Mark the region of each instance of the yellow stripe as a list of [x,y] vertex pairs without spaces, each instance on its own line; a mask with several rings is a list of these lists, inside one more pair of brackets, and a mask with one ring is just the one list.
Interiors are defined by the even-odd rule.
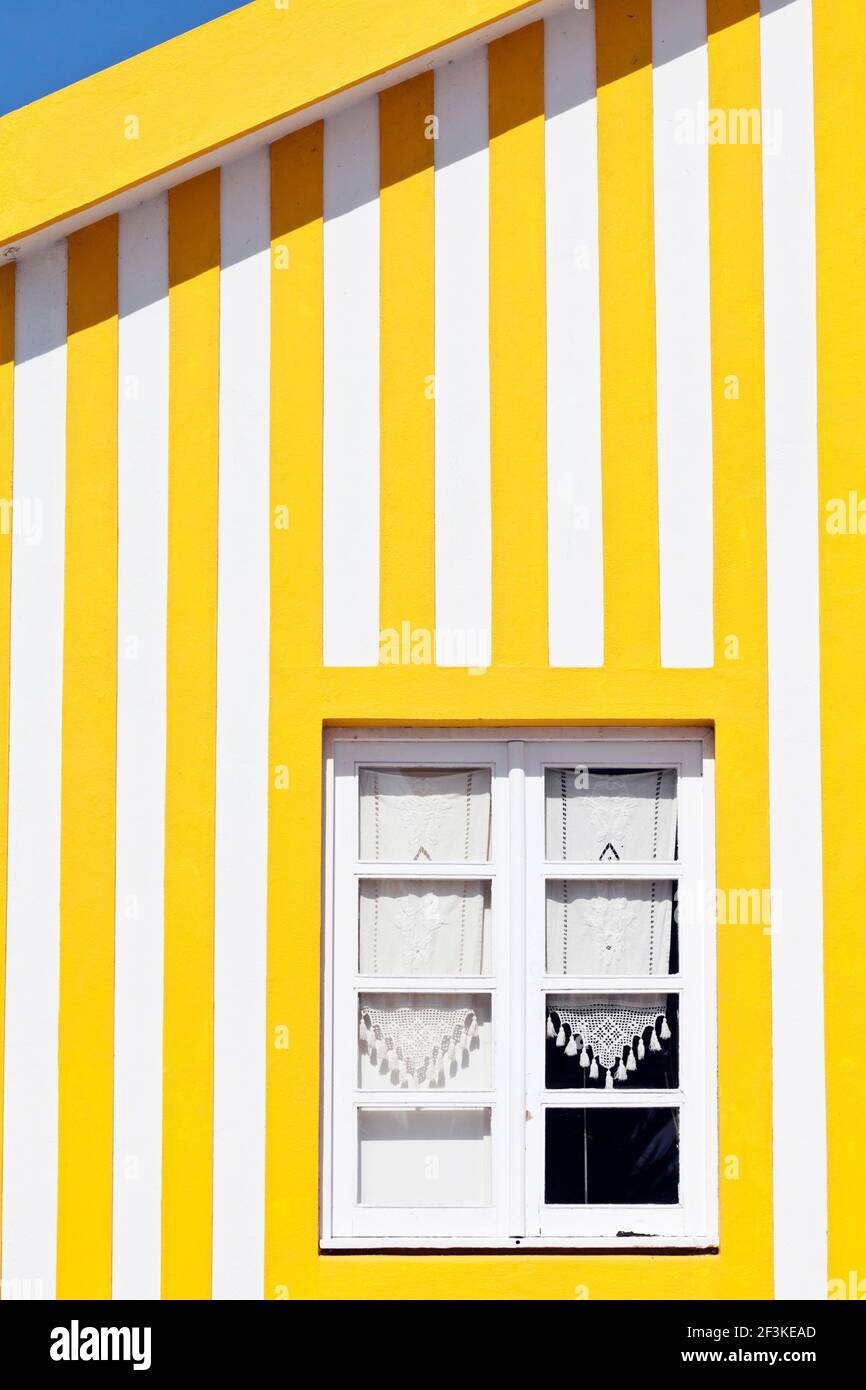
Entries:
[[[323,129],[320,123],[274,144],[271,150],[272,275],[271,280],[271,497],[273,518],[270,568],[270,650],[268,935],[265,1296],[273,1298],[296,1292],[294,1268],[299,1248],[316,1249],[317,1202],[308,1200],[318,1183],[318,1077],[306,1054],[306,1039],[319,1037],[318,990],[309,984],[319,978],[319,907],[320,819],[307,820],[307,808],[319,802],[321,778],[321,721],[298,715],[299,667],[320,668],[322,645],[323,176]],[[287,508],[288,529],[276,523],[286,518],[277,509]]]
[[57,1297],[108,1298],[111,1290],[113,1058],[113,970],[114,964],[117,549],[117,218],[110,218],[75,233],[68,242],[68,383],[61,820],[59,1063],[59,1153],[57,1271]]
[[[863,390],[866,379],[866,265],[863,239],[866,213],[866,10],[860,0],[813,0],[814,38],[818,318],[819,461],[825,953],[829,1195],[829,1278],[841,1282],[845,1297],[864,1297],[851,1286],[865,1277],[866,1211],[862,1198],[864,1125],[862,1063],[859,1044],[866,979],[866,956],[858,945],[866,887],[866,862],[861,850],[866,822],[866,719],[862,696],[866,683],[866,403]],[[827,528],[835,501],[845,504],[848,527],[837,535]],[[857,531],[852,528],[852,491],[864,514]],[[839,1283],[834,1283],[830,1295],[840,1297]]]
[[538,22],[492,43],[489,49],[490,152],[490,334],[493,585],[493,656],[497,665],[542,666],[547,665],[546,351],[544,145],[544,25]]
[[[15,266],[9,264],[0,268],[0,504],[3,508],[3,523],[0,527],[0,1166],[2,1162],[5,1014],[6,895],[7,891],[8,815],[9,654],[10,646],[11,558],[12,519],[10,510],[13,484],[13,405]],[[0,1183],[0,1242],[2,1242],[2,1183]]]
[[659,665],[659,594],[652,114],[652,71],[651,0],[607,0],[597,7],[599,238],[605,626],[606,663],[611,667],[653,668]]
[[167,733],[165,888],[165,968],[162,1267],[163,1297],[208,1298],[211,1292],[212,1240],[213,1064],[213,959],[217,564],[217,527],[220,213],[218,170],[169,191],[169,261],[170,377],[167,651]]
[[[712,401],[713,405],[716,680],[731,682],[739,703],[738,717],[717,727],[717,881],[721,889],[769,887],[764,411],[763,376],[762,163],[760,145],[736,143],[709,146]],[[770,1056],[770,938],[758,926],[718,928],[720,982],[718,1001],[722,1223],[722,1243],[742,1271],[744,1297],[768,1297],[772,1291],[772,1174],[767,1159],[771,1149],[770,1070],[754,1062]],[[759,0],[709,0],[709,108],[760,108]],[[739,1180],[726,1180],[728,1155],[737,1157]],[[739,1087],[743,1073],[751,1078],[748,1087]]]
[[380,94],[381,265],[380,280],[381,447],[380,464],[381,569],[380,620],[382,631],[401,633],[403,622],[432,635],[434,620],[434,188],[432,127],[428,123],[434,108],[434,74],[426,73]]

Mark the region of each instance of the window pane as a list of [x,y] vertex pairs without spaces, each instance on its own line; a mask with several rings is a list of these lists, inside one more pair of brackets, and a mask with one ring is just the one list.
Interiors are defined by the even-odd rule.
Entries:
[[672,936],[675,932],[674,885],[671,881],[638,882],[605,880],[591,881],[548,880],[546,887],[546,969],[549,974],[640,976],[671,973],[676,951],[672,951]]
[[360,771],[360,859],[410,863],[487,861],[490,853],[491,786],[490,769],[369,769]]
[[679,1188],[679,1115],[677,1109],[605,1108],[546,1109],[545,1116],[545,1204],[676,1205]]
[[462,1207],[487,1206],[491,1204],[491,1110],[416,1110],[360,1110],[358,1116],[358,1202],[368,1206],[399,1207]]
[[674,995],[576,995],[547,996],[545,1082],[547,1089],[621,1088],[642,1089],[669,1089],[678,1086],[678,997]]
[[491,1085],[491,1002],[489,994],[363,994],[360,999],[358,1085],[369,1090],[417,1089],[483,1090]]
[[674,770],[629,771],[572,767],[545,770],[546,828],[546,859],[580,862],[674,860],[676,852],[676,774]]
[[361,883],[359,910],[359,967],[361,974],[389,976],[458,976],[490,974],[491,968],[491,933],[490,884],[476,880],[448,881],[414,880],[369,880]]

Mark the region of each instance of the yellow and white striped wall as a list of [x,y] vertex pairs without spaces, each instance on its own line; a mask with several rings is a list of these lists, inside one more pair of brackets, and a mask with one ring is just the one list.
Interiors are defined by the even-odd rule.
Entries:
[[[3,1297],[570,1297],[580,1283],[595,1297],[857,1297],[866,1221],[858,1198],[863,1084],[855,1046],[866,973],[855,916],[863,891],[866,540],[856,520],[865,477],[866,14],[858,0],[433,1],[411,18],[390,0],[261,1],[0,122],[7,264],[0,271],[0,816],[5,863],[0,1244]],[[722,1245],[715,1256],[322,1256],[317,1252],[322,728],[348,724],[667,724],[715,726],[719,887],[772,890],[774,919],[718,928]],[[844,499],[846,527],[824,524],[832,499]],[[82,158],[63,159],[72,118]]]

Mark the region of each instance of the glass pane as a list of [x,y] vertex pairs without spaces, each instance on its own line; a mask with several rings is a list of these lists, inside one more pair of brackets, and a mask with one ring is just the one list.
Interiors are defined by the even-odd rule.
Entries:
[[545,770],[546,823],[546,859],[578,862],[672,860],[676,857],[676,774],[674,770],[618,770],[571,767]]
[[389,1207],[463,1207],[488,1206],[491,1202],[491,1113],[490,1109],[416,1110],[359,1110],[358,1118],[358,1200],[362,1205]]
[[545,1065],[545,1082],[547,1089],[573,1089],[594,1088],[669,1089],[678,1086],[678,995],[627,995],[573,994],[547,998]]
[[677,1109],[603,1108],[546,1109],[545,1116],[545,1202],[549,1205],[607,1204],[612,1205],[673,1205],[679,1201],[679,1115]]
[[360,859],[399,862],[449,862],[488,861],[490,849],[491,782],[490,769],[367,769],[360,771]]
[[389,976],[451,976],[486,975],[492,972],[490,885],[477,880],[449,881],[413,880],[404,881],[370,880],[361,883],[359,910],[359,967],[361,974]]
[[392,993],[388,994],[365,994],[360,997],[358,1085],[368,1090],[417,1089],[484,1090],[491,1085],[491,1001],[489,995]]
[[674,882],[661,880],[642,882],[605,880],[591,881],[548,880],[546,887],[546,969],[548,974],[641,976],[673,973],[677,956],[675,944]]

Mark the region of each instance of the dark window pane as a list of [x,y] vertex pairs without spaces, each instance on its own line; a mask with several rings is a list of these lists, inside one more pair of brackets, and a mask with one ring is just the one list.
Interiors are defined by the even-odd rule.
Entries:
[[545,1202],[549,1205],[607,1204],[612,1205],[670,1205],[678,1202],[679,1170],[678,1111],[674,1109],[606,1108],[592,1109],[547,1109],[545,1115]]

